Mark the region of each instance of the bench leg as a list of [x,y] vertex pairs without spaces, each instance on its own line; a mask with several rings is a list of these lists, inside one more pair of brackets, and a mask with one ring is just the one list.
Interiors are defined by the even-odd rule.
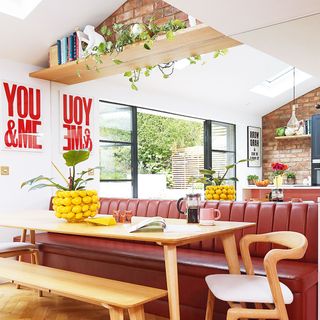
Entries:
[[110,307],[109,311],[110,317],[111,320],[124,320],[124,314],[123,309],[114,307]]
[[[20,240],[20,242],[25,242],[26,240],[27,233],[27,229],[23,229],[22,232]],[[19,261],[22,261],[22,257],[21,254],[18,258]],[[21,287],[18,283],[16,286],[17,289],[20,289]]]
[[129,315],[129,319],[132,320],[145,320],[145,316],[144,309],[143,305],[138,307],[130,308],[128,309]]

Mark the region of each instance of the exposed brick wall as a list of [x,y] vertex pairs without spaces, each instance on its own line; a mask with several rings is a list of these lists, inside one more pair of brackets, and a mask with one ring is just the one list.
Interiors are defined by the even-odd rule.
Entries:
[[[262,119],[263,147],[263,174],[265,178],[268,178],[272,172],[270,168],[272,162],[279,161],[289,165],[289,171],[294,171],[297,175],[297,183],[302,183],[303,179],[311,175],[311,138],[299,139],[275,140],[275,129],[286,125],[291,116],[292,106],[291,102],[283,106],[266,115]],[[298,107],[296,114],[298,120],[305,120],[310,118],[313,114],[317,113],[315,105],[320,102],[320,88],[318,88],[302,96],[297,99]]]
[[161,0],[128,0],[109,17],[105,20],[96,28],[98,33],[103,25],[110,27],[115,23],[122,23],[127,24],[147,22],[154,16],[156,24],[162,25],[172,19],[179,19],[186,22],[188,26],[188,15],[176,8]]

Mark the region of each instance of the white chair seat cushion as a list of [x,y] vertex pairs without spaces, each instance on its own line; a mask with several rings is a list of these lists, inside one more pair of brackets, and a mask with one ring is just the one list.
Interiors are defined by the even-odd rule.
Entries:
[[31,244],[32,243],[20,242],[0,242],[0,254],[2,253],[18,251],[23,250],[31,249],[35,249],[35,245]]
[[[205,279],[209,288],[215,297],[223,301],[238,302],[274,303],[271,291],[267,278],[262,276],[239,275],[227,274],[229,275],[220,274],[218,275],[208,275]],[[283,295],[285,304],[291,304],[293,300],[293,295],[290,289],[282,283],[280,284]]]

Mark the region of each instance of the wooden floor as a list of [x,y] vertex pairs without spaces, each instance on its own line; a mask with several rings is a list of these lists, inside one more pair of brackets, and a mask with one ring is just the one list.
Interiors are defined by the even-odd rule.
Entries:
[[[11,284],[0,284],[0,319],[3,320],[108,320],[108,310],[101,307],[88,304],[70,299],[47,294],[45,292],[44,297],[40,298],[34,290],[24,288],[17,290],[15,286]],[[164,318],[158,317],[151,315],[147,315],[145,320],[167,320]]]

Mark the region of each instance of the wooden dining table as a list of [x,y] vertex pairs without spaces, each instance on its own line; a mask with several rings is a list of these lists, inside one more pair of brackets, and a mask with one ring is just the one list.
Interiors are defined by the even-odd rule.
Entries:
[[23,233],[22,240],[24,240],[28,229],[30,232],[30,242],[36,243],[36,232],[48,232],[82,236],[137,241],[152,242],[162,246],[164,251],[165,267],[168,296],[170,320],[179,320],[180,316],[178,278],[177,253],[177,247],[188,244],[217,237],[221,239],[230,273],[236,274],[240,274],[240,266],[237,251],[235,236],[235,231],[253,226],[255,223],[243,222],[215,221],[215,226],[201,226],[197,224],[187,224],[185,220],[179,219],[165,219],[168,226],[169,232],[143,232],[129,233],[128,228],[123,224],[117,224],[113,226],[97,226],[90,223],[68,223],[54,216],[53,211],[45,210],[24,210],[8,213],[0,213],[0,227],[4,227],[22,229]]

